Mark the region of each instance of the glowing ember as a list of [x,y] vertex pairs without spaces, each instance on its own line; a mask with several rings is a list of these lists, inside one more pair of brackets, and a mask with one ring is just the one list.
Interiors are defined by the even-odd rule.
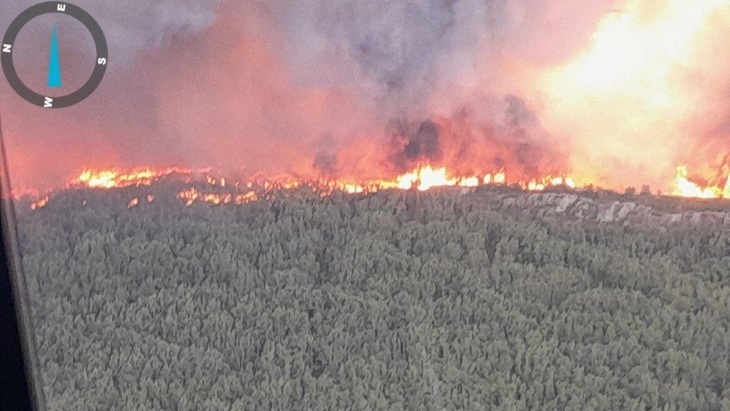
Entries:
[[139,198],[133,198],[128,204],[127,208],[130,209],[135,207],[139,205],[140,203],[140,202]]
[[237,201],[238,204],[242,204],[247,203],[258,201],[258,195],[254,192],[250,192],[243,195],[239,195],[236,197]]
[[178,194],[178,198],[184,202],[186,206],[190,206],[198,199],[200,195],[197,189],[193,188],[189,188],[182,191]]
[[31,204],[31,208],[32,210],[36,210],[45,207],[48,203],[50,199],[48,195]]
[[229,204],[234,203],[238,205],[258,201],[258,195],[252,191],[243,194],[223,193],[210,193],[202,192],[194,187],[190,187],[181,191],[177,195],[178,199],[182,200],[186,206],[190,206],[198,201],[214,205]]

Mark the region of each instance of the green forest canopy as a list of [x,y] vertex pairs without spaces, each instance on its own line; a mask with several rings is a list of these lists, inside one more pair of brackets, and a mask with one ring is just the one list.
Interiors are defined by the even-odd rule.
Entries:
[[183,205],[161,201],[128,211],[115,191],[83,193],[90,205],[81,208],[77,197],[62,198],[42,210],[20,214],[19,230],[46,396],[51,410],[224,409],[435,409],[573,410],[594,409],[730,409],[730,230],[724,225],[601,224],[497,209],[484,193],[462,195],[446,190],[427,192],[383,192],[365,195],[297,196],[236,206]]

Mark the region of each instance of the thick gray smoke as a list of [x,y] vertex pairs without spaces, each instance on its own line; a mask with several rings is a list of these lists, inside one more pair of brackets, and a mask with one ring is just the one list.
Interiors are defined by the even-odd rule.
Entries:
[[[140,53],[168,45],[173,37],[183,35],[193,35],[210,26],[215,20],[215,8],[220,0],[137,0],[109,1],[78,0],[71,2],[91,13],[103,29],[110,49],[110,55],[116,64],[110,67],[118,66],[128,67]],[[15,17],[35,2],[16,0],[4,0],[0,6],[0,28],[5,29]],[[29,25],[30,35],[36,38],[45,39],[48,35],[47,27],[33,25]],[[35,46],[43,53],[47,52],[44,42],[32,42],[29,46]],[[69,29],[80,32],[85,31],[81,25],[68,25]],[[63,36],[73,38],[79,33],[62,32]],[[68,49],[77,46],[67,44]]]
[[391,126],[393,139],[391,144],[393,153],[388,156],[388,160],[391,161],[399,172],[403,172],[407,171],[421,162],[427,163],[440,161],[443,155],[441,146],[440,135],[440,130],[437,124],[430,121],[425,121],[415,126],[402,121],[394,121]]
[[[344,84],[357,87],[358,91],[382,104],[389,110],[405,110],[412,112],[426,109],[425,104],[437,84],[446,81],[457,81],[459,73],[468,68],[478,45],[496,44],[507,23],[507,2],[503,0],[435,0],[399,1],[377,0],[371,1],[337,2],[318,0],[303,0],[293,6],[289,3],[279,3],[271,7],[277,22],[281,25],[287,46],[283,50],[287,63],[296,68],[296,79],[311,85]],[[337,62],[336,70],[323,70],[323,63]],[[481,47],[482,52],[489,53],[491,48]]]

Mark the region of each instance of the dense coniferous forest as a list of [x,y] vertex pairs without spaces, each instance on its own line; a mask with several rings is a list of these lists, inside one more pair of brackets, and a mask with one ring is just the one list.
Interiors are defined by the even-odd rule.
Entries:
[[127,211],[128,191],[67,193],[40,210],[19,213],[19,229],[47,401],[52,410],[340,410],[347,409],[644,410],[730,410],[730,225],[630,220],[617,222],[561,216],[553,212],[495,206],[494,193],[445,190],[328,196],[308,195],[288,196],[237,206],[184,205],[163,199]]

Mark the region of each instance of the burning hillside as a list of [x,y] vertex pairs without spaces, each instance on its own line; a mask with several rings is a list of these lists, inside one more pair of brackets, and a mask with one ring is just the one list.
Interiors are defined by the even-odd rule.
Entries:
[[[55,195],[67,190],[91,190],[95,191],[118,190],[130,188],[136,189],[133,196],[124,200],[129,209],[155,202],[156,197],[160,195],[174,198],[187,206],[199,203],[214,205],[239,205],[273,198],[284,193],[305,190],[324,198],[338,191],[347,194],[373,193],[383,190],[407,190],[426,191],[442,187],[458,187],[470,189],[482,187],[507,187],[527,192],[556,191],[593,191],[595,187],[578,185],[571,176],[550,176],[524,181],[511,179],[503,169],[482,175],[454,175],[445,167],[434,168],[428,165],[418,166],[413,170],[389,179],[354,181],[321,178],[317,179],[299,179],[291,177],[268,179],[259,176],[246,181],[237,181],[220,176],[208,169],[192,170],[180,168],[166,168],[157,170],[146,168],[126,172],[121,170],[85,171],[63,188],[29,201],[30,210],[37,210],[46,207]],[[668,192],[669,196],[710,199],[730,198],[730,180],[727,176],[716,180],[714,185],[705,185],[690,178],[686,167],[679,166],[672,190]],[[166,182],[173,182],[175,189],[173,196],[166,185],[164,192],[156,194],[151,193]],[[650,194],[645,186],[641,194]],[[25,199],[32,198],[27,195],[17,197]],[[87,201],[83,200],[81,206],[87,206]],[[636,190],[626,190],[628,194]]]

